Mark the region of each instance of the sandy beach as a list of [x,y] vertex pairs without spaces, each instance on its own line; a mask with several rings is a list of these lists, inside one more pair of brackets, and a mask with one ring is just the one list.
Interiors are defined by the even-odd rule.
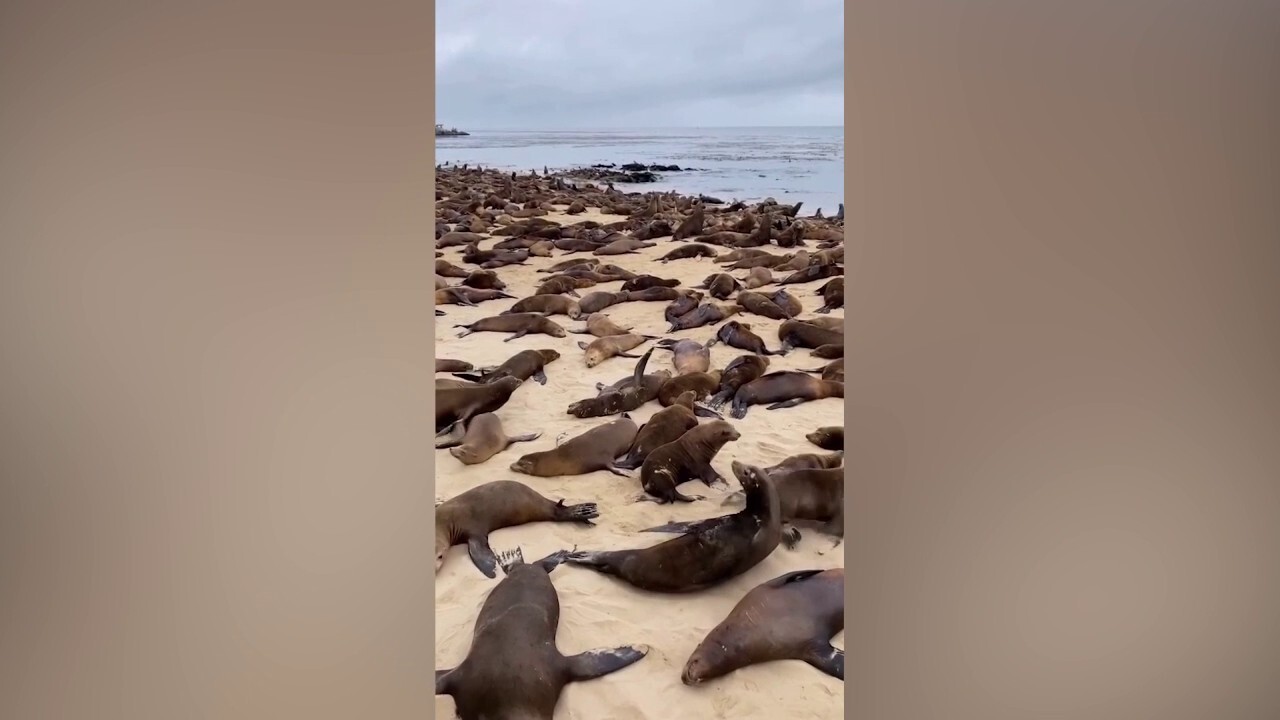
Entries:
[[[551,348],[562,356],[546,367],[547,385],[528,380],[497,413],[508,435],[542,432],[537,441],[515,444],[482,464],[466,466],[442,449],[436,450],[436,495],[443,500],[490,480],[518,480],[552,499],[599,504],[600,516],[595,527],[556,523],[538,523],[494,531],[490,542],[496,553],[519,546],[529,561],[560,549],[617,549],[646,547],[674,536],[638,531],[674,520],[689,520],[737,512],[741,502],[721,503],[738,486],[729,467],[732,459],[768,467],[793,454],[821,451],[804,437],[820,426],[843,425],[843,400],[830,398],[772,411],[755,405],[743,420],[730,419],[742,437],[724,447],[711,464],[731,483],[728,490],[686,485],[685,491],[708,496],[702,502],[668,505],[634,501],[641,490],[638,478],[628,479],[602,471],[571,477],[543,478],[513,473],[508,467],[521,455],[546,449],[614,418],[577,419],[565,413],[570,402],[595,396],[595,383],[611,383],[631,373],[636,360],[615,357],[589,370],[577,343],[594,337],[570,334],[564,339],[535,334],[504,343],[507,333],[479,332],[460,339],[455,325],[498,314],[517,302],[501,298],[472,307],[444,305],[445,316],[436,318],[436,357],[465,360],[478,366],[497,365],[521,350]],[[780,661],[748,667],[694,688],[681,684],[681,670],[696,645],[755,586],[792,570],[843,567],[843,550],[829,536],[802,527],[803,539],[793,551],[780,547],[755,568],[710,590],[682,595],[651,594],[584,568],[563,565],[551,574],[562,608],[557,644],[566,655],[600,647],[642,643],[652,648],[645,659],[602,679],[566,685],[554,717],[560,720],[629,720],[637,718],[809,718],[827,720],[842,716],[844,684],[800,661]],[[465,546],[454,546],[435,579],[436,667],[453,667],[466,656],[480,606],[500,579],[486,579],[468,559]],[[679,279],[684,288],[723,268],[708,257],[660,264],[655,260],[675,247],[667,236],[641,252],[602,259],[632,271]],[[668,334],[662,302],[628,302],[604,310],[615,323],[640,333],[705,341],[714,336],[717,325]],[[503,267],[497,273],[517,298],[527,297],[548,274],[536,272],[566,258],[557,250],[554,257],[531,257],[526,264]],[[785,357],[771,357],[770,370],[813,369],[828,363],[799,348]],[[807,319],[823,302],[814,292],[825,280],[786,286],[803,303]],[[754,315],[738,316],[776,350],[778,321]],[[591,210],[571,217],[559,211],[545,217],[565,225],[591,219],[605,224],[624,218]],[[711,348],[711,367],[721,368],[744,351],[718,344]],[[653,400],[630,414],[639,425],[663,408]],[[671,352],[656,350],[646,371],[671,368]],[[453,699],[436,696],[437,717],[453,717]],[[445,248],[443,258],[461,267],[462,247]],[[560,315],[550,318],[566,328],[582,328],[583,322]],[[619,290],[621,280],[578,291]],[[632,352],[641,354],[654,344],[651,340]],[[832,643],[843,648],[843,632]],[[843,308],[829,315],[843,318]]]

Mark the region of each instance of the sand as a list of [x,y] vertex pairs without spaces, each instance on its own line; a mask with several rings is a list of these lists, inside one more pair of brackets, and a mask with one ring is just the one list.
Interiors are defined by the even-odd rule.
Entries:
[[[668,505],[632,501],[641,492],[638,482],[604,472],[561,478],[538,478],[511,472],[509,467],[520,455],[553,448],[559,435],[567,439],[614,418],[577,419],[564,412],[572,401],[595,396],[596,382],[611,383],[631,373],[635,360],[616,357],[588,370],[577,343],[594,337],[569,334],[566,338],[532,335],[504,343],[505,333],[482,332],[457,339],[455,325],[506,311],[517,300],[494,300],[475,307],[441,306],[448,315],[436,318],[436,357],[467,360],[479,366],[499,364],[520,350],[553,348],[563,357],[546,367],[547,385],[529,380],[498,413],[508,435],[541,431],[539,440],[516,444],[482,464],[466,467],[444,450],[436,450],[436,495],[446,499],[484,482],[514,478],[553,499],[598,503],[601,515],[595,528],[556,523],[539,523],[496,531],[490,538],[495,553],[519,546],[529,561],[563,548],[616,549],[650,546],[674,536],[637,531],[675,520],[688,520],[736,512],[742,504],[720,505],[725,495],[739,488],[729,466],[734,459],[766,467],[796,453],[823,452],[804,439],[807,432],[826,425],[843,425],[843,400],[831,398],[773,411],[755,405],[742,421],[724,416],[740,430],[741,439],[725,446],[711,464],[730,482],[730,490],[713,489],[696,482],[682,486],[683,491],[708,497],[702,502]],[[792,570],[843,567],[843,548],[818,531],[802,529],[804,538],[794,551],[781,547],[748,572],[708,591],[685,595],[651,594],[583,568],[562,565],[551,574],[562,605],[557,644],[564,654],[639,642],[652,647],[647,657],[618,673],[565,687],[554,717],[558,720],[632,720],[639,718],[833,719],[842,716],[844,684],[797,660],[754,665],[694,688],[683,686],[679,675],[693,649],[751,588]],[[436,667],[455,667],[466,655],[479,609],[498,580],[487,579],[471,564],[463,545],[452,548],[435,580]],[[687,288],[720,269],[709,257],[661,264],[655,260],[678,245],[664,238],[637,254],[600,258],[636,273],[679,278]],[[617,324],[645,334],[666,336],[662,302],[635,302],[604,309]],[[535,272],[567,258],[558,250],[555,256],[497,270],[513,296],[526,297],[547,274]],[[817,368],[827,363],[798,348],[786,357],[771,357],[771,370]],[[776,350],[778,321],[744,313],[739,317]],[[825,280],[786,287],[803,303],[808,318],[823,302],[814,292]],[[721,368],[743,352],[720,343],[711,348],[712,367]],[[622,218],[592,211],[574,216],[552,214],[548,218],[567,224],[585,219],[612,222]],[[671,352],[655,350],[646,371],[671,368]],[[704,327],[671,334],[706,342],[717,327]],[[654,400],[630,414],[640,425],[662,407]],[[436,697],[437,717],[454,717],[451,697]],[[462,248],[447,248],[443,258],[459,266]],[[578,291],[619,290],[621,280]],[[581,328],[584,322],[553,316],[564,327]],[[631,351],[641,355],[653,342]],[[832,643],[843,648],[843,632]],[[842,308],[830,315],[843,318]]]

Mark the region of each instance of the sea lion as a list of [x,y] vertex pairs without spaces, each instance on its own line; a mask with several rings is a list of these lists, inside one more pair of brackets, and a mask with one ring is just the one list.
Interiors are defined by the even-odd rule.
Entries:
[[749,290],[765,286],[771,284],[775,281],[770,270],[764,267],[756,267],[751,269],[743,282],[744,287]]
[[437,359],[435,362],[435,372],[463,372],[472,370],[475,366],[471,363],[459,360],[447,359]]
[[774,551],[782,538],[778,496],[771,481],[760,468],[746,465],[736,460],[732,463],[733,471],[746,491],[746,505],[739,513],[682,524],[681,536],[645,549],[612,551],[572,552],[565,556],[565,563],[586,567],[618,578],[638,588],[655,592],[680,593],[696,591],[714,586],[749,570]]
[[843,437],[843,426],[824,426],[806,435],[806,439],[813,444],[826,450],[844,450]]
[[632,291],[625,293],[629,302],[646,302],[675,301],[682,297],[689,295],[692,291],[688,290],[680,290],[670,287],[660,286],[656,286],[637,291]]
[[739,243],[748,239],[749,235],[746,233],[730,231],[718,231],[713,233],[702,235],[697,238],[701,243],[713,245],[727,246],[731,247]]
[[548,575],[567,555],[563,551],[527,565],[518,550],[499,559],[506,576],[487,597],[477,617],[473,639],[465,659],[454,668],[435,671],[435,694],[453,696],[460,720],[551,720],[565,684],[599,678],[635,663],[647,654],[648,646],[636,645],[594,650],[567,657],[560,653],[555,644],[560,612],[559,598]]
[[769,358],[754,354],[740,356],[729,362],[721,373],[720,383],[716,393],[710,400],[708,404],[715,408],[721,407],[726,401],[734,396],[741,387],[763,375],[769,365]]
[[682,683],[691,686],[726,675],[735,670],[758,663],[791,659],[804,661],[826,674],[844,681],[844,652],[831,645],[831,639],[844,630],[844,570],[838,568],[823,571],[814,569],[790,572],[760,585],[748,592],[723,621],[714,628],[692,653],[682,672]]
[[658,258],[658,261],[664,264],[673,260],[703,257],[716,257],[717,251],[709,245],[698,243],[689,243],[675,249]]
[[791,318],[795,317],[803,311],[803,307],[799,300],[789,293],[784,289],[780,289],[769,295],[769,298]]
[[584,330],[569,330],[574,334],[589,334],[598,337],[606,337],[626,334],[630,332],[632,328],[623,328],[613,323],[609,317],[602,313],[593,313],[586,318],[586,324]]
[[817,293],[823,297],[825,304],[815,312],[824,314],[828,313],[833,309],[843,307],[844,303],[843,293],[844,287],[844,276],[837,276],[818,289]]
[[435,291],[435,305],[452,304],[473,306],[481,302],[497,299],[505,299],[515,297],[500,290],[478,289],[462,286],[454,286]]
[[718,342],[723,342],[728,346],[752,352],[761,355],[774,355],[779,353],[768,350],[762,338],[752,332],[750,324],[733,321],[729,321],[720,327],[715,336],[707,342],[708,347]]
[[435,279],[435,290],[439,290],[444,289],[450,286],[448,282],[447,278],[436,274]]
[[553,265],[548,268],[538,270],[537,273],[559,273],[572,268],[581,266],[594,267],[600,264],[600,260],[593,258],[581,257],[563,261]]
[[736,302],[738,307],[745,311],[771,319],[782,320],[787,320],[791,317],[786,310],[780,307],[767,295],[754,291],[744,290],[737,295]]
[[503,314],[529,313],[540,313],[545,316],[558,315],[565,315],[573,319],[579,319],[583,316],[579,303],[565,295],[557,294],[537,294],[521,299],[514,304]]
[[596,503],[565,505],[564,501],[553,502],[520,482],[508,480],[499,480],[476,486],[436,506],[435,513],[436,573],[443,567],[450,547],[465,543],[473,563],[486,577],[496,577],[497,560],[489,544],[489,534],[496,530],[534,522],[574,522],[592,526],[591,520],[599,516]]
[[[800,540],[800,533],[791,526],[797,521],[816,522],[819,530],[836,538],[835,548],[843,539],[844,525],[843,521],[845,480],[843,466],[837,465],[833,467],[799,467],[766,472],[773,481],[779,497],[781,517],[789,532],[782,542],[790,549]],[[733,499],[731,494],[722,505]],[[812,456],[823,462],[822,456]],[[842,460],[843,452],[836,454]]]
[[506,290],[506,285],[493,270],[479,270],[471,273],[462,281],[462,285],[479,289]]
[[581,312],[589,314],[598,312],[608,307],[628,300],[629,293],[619,292],[598,291],[589,293],[579,301],[579,305]]
[[682,221],[675,229],[672,234],[673,241],[677,241],[682,240],[687,237],[696,236],[701,233],[705,222],[704,205],[698,204],[694,208],[691,214]]
[[775,465],[764,469],[771,477],[784,473],[805,468],[826,469],[842,467],[844,459],[844,451],[838,451],[826,454],[805,453],[789,456]]
[[440,237],[436,242],[436,249],[442,249],[457,246],[465,246],[478,243],[485,238],[477,233],[467,232],[449,232]]
[[651,347],[641,358],[631,376],[608,387],[597,385],[599,393],[596,397],[577,401],[569,405],[566,412],[579,418],[598,417],[628,412],[657,397],[658,393],[665,382],[670,379],[670,372],[663,371],[650,375],[645,375],[643,371],[653,350]]
[[681,340],[663,339],[658,341],[655,347],[673,351],[672,361],[677,373],[682,374],[705,372],[710,368],[710,343],[705,346],[697,341],[685,339]]
[[601,470],[606,470],[615,474],[627,476],[612,467],[615,459],[627,451],[634,441],[638,430],[635,422],[625,413],[618,419],[592,428],[550,450],[525,454],[509,466],[513,472],[543,477],[579,475]]
[[472,272],[454,265],[442,259],[435,260],[435,274],[444,277],[467,278]]
[[653,450],[646,458],[641,467],[641,484],[645,492],[644,500],[656,498],[658,503],[687,502],[704,499],[700,496],[685,496],[676,488],[682,483],[698,478],[710,487],[718,484],[727,485],[723,479],[709,464],[724,445],[739,438],[741,434],[726,421],[718,420],[694,427],[675,440]]
[[531,433],[512,436],[507,436],[503,430],[500,419],[493,413],[486,413],[474,416],[467,425],[466,432],[459,446],[449,447],[450,454],[466,465],[480,464],[515,443],[531,441],[540,437],[542,433]]
[[818,373],[824,380],[831,380],[843,382],[844,377],[843,366],[843,358],[838,358],[820,368],[807,369],[803,372]]
[[580,297],[576,290],[577,286],[574,278],[563,276],[557,276],[547,279],[541,283],[535,288],[534,295],[553,294],[566,294],[576,297]]
[[703,297],[702,293],[696,291],[692,291],[677,298],[669,305],[664,309],[664,318],[670,323],[697,308]]
[[790,371],[779,371],[764,375],[742,386],[734,396],[731,413],[734,418],[739,419],[744,418],[750,405],[772,403],[766,408],[772,410],[792,407],[804,402],[833,397],[844,398],[844,384],[816,378],[802,372]]
[[699,424],[694,410],[696,395],[691,391],[685,391],[673,403],[653,415],[639,430],[635,439],[624,457],[614,463],[615,467],[622,469],[638,469],[651,452],[662,445],[675,441],[687,431]]
[[502,314],[478,320],[470,324],[455,324],[454,327],[465,328],[457,337],[464,337],[475,332],[509,332],[514,334],[504,339],[505,343],[532,333],[540,333],[555,337],[566,337],[566,331],[560,325],[537,313],[514,313],[512,314]]
[[593,251],[593,255],[599,256],[618,255],[636,253],[641,249],[656,246],[656,243],[644,241],[631,237],[621,237]]
[[588,343],[579,341],[578,346],[585,351],[584,358],[587,367],[591,368],[612,357],[617,356],[631,358],[640,357],[626,352],[642,344],[653,337],[651,336],[631,334],[603,337]]
[[716,273],[705,278],[702,284],[696,287],[702,289],[706,289],[710,296],[719,300],[724,300],[742,287],[737,279],[727,273]]
[[775,256],[768,251],[760,248],[742,248],[726,252],[715,257],[714,262],[718,264],[723,264],[732,263],[745,258],[766,256],[771,257],[778,257],[778,263],[785,259],[781,256]]
[[785,272],[790,273],[810,266],[810,256],[807,250],[800,249],[784,262],[777,265],[773,268],[779,272]]
[[766,251],[764,251],[759,254],[740,258],[727,265],[726,269],[734,270],[762,268],[769,269],[775,268],[789,260],[791,256],[785,255],[775,255]]
[[843,334],[844,330],[844,318],[835,316],[828,316],[826,317],[816,317],[804,319],[803,321],[815,326]]
[[640,275],[636,277],[628,280],[621,286],[621,291],[638,291],[647,289],[651,287],[662,287],[673,288],[677,287],[681,282],[677,279],[665,279],[650,275]]
[[554,244],[548,240],[542,240],[535,243],[529,247],[529,252],[531,256],[544,257],[551,257]]
[[819,346],[810,352],[813,357],[825,359],[836,359],[843,358],[844,347],[842,342],[838,344],[834,343]]
[[737,313],[740,309],[735,305],[720,303],[706,303],[683,315],[671,322],[668,332],[691,329],[708,325],[713,325]]
[[792,319],[788,319],[779,326],[778,337],[781,343],[781,354],[786,354],[795,347],[816,348],[825,345],[838,345],[843,347],[844,338],[843,333],[823,328],[810,322]]
[[[700,401],[710,396],[719,386],[721,371],[717,370],[709,372],[696,372],[680,374],[670,379],[661,386],[657,398],[660,404],[666,407],[674,403],[678,397],[687,392],[693,392],[696,400]],[[713,410],[699,405],[695,405],[695,413],[701,416],[712,417],[720,417]]]
[[515,377],[503,377],[492,383],[482,384],[466,387],[436,387],[435,392],[436,431],[438,436],[447,434],[449,429],[463,427],[473,416],[498,410],[509,400],[511,395],[523,382]]
[[482,368],[477,373],[454,373],[456,377],[479,383],[491,383],[503,377],[514,377],[522,381],[532,378],[540,384],[546,385],[545,366],[560,358],[559,352],[552,349],[531,349],[518,352],[498,366]]
[[843,274],[844,270],[840,265],[830,264],[813,265],[797,271],[783,278],[779,283],[783,285],[790,284],[803,283],[835,276]]

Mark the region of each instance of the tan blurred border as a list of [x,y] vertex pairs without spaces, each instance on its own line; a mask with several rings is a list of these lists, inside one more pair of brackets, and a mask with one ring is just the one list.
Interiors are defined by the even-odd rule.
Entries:
[[847,5],[848,383],[848,572],[846,713],[861,720],[1280,718],[1280,441],[1280,151],[1280,5],[1263,2],[994,3],[933,1]]

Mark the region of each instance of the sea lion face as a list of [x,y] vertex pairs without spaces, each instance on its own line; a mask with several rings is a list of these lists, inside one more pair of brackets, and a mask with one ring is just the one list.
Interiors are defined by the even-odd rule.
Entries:
[[681,677],[683,684],[690,686],[695,686],[707,680],[723,676],[734,669],[727,661],[732,651],[719,641],[709,638],[697,647],[684,667]]
[[551,336],[559,338],[564,338],[567,334],[565,329],[557,325],[553,325],[547,328]]
[[446,555],[451,545],[450,544],[447,532],[445,528],[437,528],[435,544],[435,571],[438,573],[445,561]]
[[511,471],[523,474],[528,474],[533,467],[533,459],[526,457],[522,457],[510,465],[510,469]]
[[474,453],[470,447],[464,445],[450,448],[449,449],[450,454],[465,464],[476,464],[471,461],[475,460]]
[[731,469],[743,488],[748,489],[755,487],[759,485],[764,474],[760,468],[743,463],[735,459],[731,464]]
[[558,351],[551,349],[542,349],[537,351],[545,363],[550,363],[560,358]]

